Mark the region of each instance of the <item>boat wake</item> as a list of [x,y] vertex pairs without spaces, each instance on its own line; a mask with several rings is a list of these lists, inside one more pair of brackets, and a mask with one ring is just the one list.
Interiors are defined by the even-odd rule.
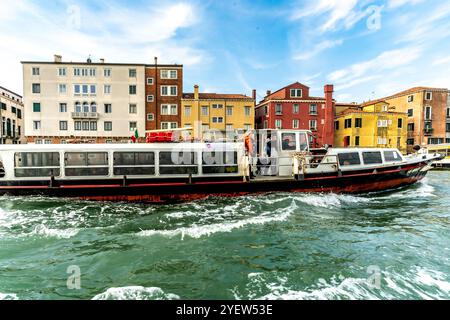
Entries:
[[1,293],[0,291],[0,301],[3,300],[19,300],[18,296],[15,294],[9,294]]
[[97,295],[91,300],[178,300],[181,298],[174,294],[169,293],[165,293],[161,288],[153,287],[147,288],[139,286],[131,286],[129,287],[124,287],[110,288],[103,293]]

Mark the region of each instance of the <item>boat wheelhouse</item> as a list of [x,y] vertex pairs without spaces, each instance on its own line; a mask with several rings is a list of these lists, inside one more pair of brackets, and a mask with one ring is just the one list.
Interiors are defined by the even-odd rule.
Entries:
[[322,192],[355,193],[385,190],[411,184],[422,179],[430,168],[429,164],[438,159],[438,155],[424,154],[405,157],[396,149],[310,149],[311,132],[300,130],[263,130],[248,133],[239,141],[232,142],[160,143],[141,144],[55,145],[36,145],[0,146],[0,194],[27,195],[42,195],[58,197],[72,197],[89,200],[163,202],[192,200],[213,196],[231,196],[270,192]]

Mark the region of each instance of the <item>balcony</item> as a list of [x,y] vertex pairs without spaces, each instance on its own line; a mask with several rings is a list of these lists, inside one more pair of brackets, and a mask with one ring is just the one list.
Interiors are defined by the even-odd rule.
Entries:
[[427,136],[431,136],[433,134],[434,130],[433,128],[425,128],[424,131],[424,135]]
[[87,119],[98,120],[99,118],[99,113],[93,112],[73,112],[72,115],[72,119]]

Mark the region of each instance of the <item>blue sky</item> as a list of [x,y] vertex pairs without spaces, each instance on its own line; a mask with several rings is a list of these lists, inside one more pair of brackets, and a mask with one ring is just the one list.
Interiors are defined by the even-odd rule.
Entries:
[[51,60],[55,53],[62,54],[65,61],[81,61],[91,55],[94,60],[104,58],[110,62],[153,62],[153,57],[158,56],[161,63],[179,63],[185,65],[185,92],[191,92],[194,85],[199,84],[202,92],[243,93],[250,95],[253,88],[258,89],[258,98],[262,98],[267,90],[275,90],[296,81],[309,85],[314,95],[322,95],[324,85],[330,83],[335,85],[337,100],[344,102],[360,102],[390,94],[414,86],[450,87],[450,0],[330,0],[300,1],[240,0],[219,1],[215,0],[148,1],[140,0],[115,1],[59,0],[54,1],[16,0],[2,7],[0,22],[0,85],[22,93],[22,78],[20,60]]

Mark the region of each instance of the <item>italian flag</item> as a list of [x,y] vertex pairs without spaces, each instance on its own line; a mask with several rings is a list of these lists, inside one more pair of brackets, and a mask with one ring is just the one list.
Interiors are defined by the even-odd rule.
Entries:
[[137,128],[134,135],[134,136],[131,137],[131,138],[134,144],[135,143],[136,143],[139,137],[139,134]]

